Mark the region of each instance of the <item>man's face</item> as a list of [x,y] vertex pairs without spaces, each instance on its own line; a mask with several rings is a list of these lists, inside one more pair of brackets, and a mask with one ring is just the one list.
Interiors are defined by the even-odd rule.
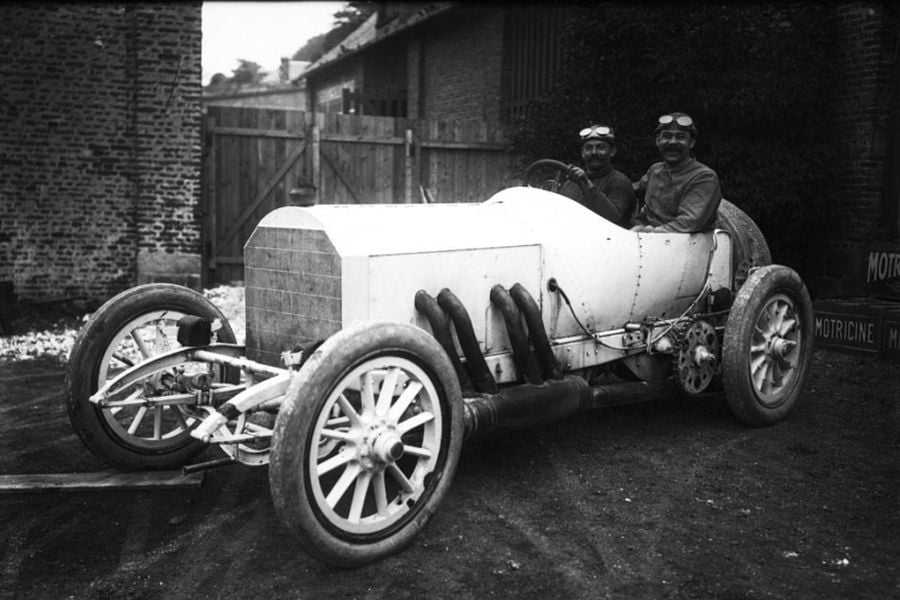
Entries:
[[605,168],[609,163],[612,157],[615,156],[616,148],[608,142],[600,140],[588,140],[582,144],[582,158],[588,173],[598,172]]
[[676,128],[664,129],[657,134],[656,143],[659,150],[664,161],[671,166],[676,166],[687,162],[690,158],[690,154],[695,142],[693,135],[687,131],[680,130]]

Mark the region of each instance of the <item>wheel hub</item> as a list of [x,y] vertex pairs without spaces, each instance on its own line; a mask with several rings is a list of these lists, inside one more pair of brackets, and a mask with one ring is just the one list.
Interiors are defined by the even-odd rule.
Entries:
[[380,471],[399,460],[404,454],[404,445],[400,437],[391,425],[385,424],[372,425],[366,435],[361,439],[358,449],[359,464],[366,470],[372,472]]
[[777,358],[786,358],[797,344],[795,341],[790,341],[779,336],[775,336],[768,340],[766,351],[769,356]]
[[699,394],[708,388],[718,370],[720,347],[717,334],[712,324],[702,320],[694,322],[684,330],[676,346],[677,350],[674,357],[675,363],[674,367],[683,390],[690,394]]
[[403,456],[404,450],[403,444],[399,437],[393,432],[387,432],[379,435],[372,444],[373,452],[379,460],[385,463],[395,462]]

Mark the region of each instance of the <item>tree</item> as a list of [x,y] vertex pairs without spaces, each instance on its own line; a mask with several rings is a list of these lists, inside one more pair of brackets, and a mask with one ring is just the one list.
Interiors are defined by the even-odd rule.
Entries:
[[333,14],[334,20],[334,27],[326,33],[311,38],[291,56],[293,60],[315,61],[330,50],[335,47],[370,17],[377,9],[376,3],[369,2],[350,1],[344,7]]
[[232,76],[228,81],[237,84],[245,85],[246,84],[257,84],[266,76],[267,72],[261,70],[261,66],[255,62],[243,59],[239,59],[239,66],[232,71]]

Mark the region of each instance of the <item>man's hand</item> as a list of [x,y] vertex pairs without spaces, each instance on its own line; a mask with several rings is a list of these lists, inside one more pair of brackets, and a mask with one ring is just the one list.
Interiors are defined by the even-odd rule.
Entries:
[[582,168],[575,165],[569,165],[569,169],[570,177],[573,181],[583,180],[587,187],[590,188],[594,187],[593,183]]

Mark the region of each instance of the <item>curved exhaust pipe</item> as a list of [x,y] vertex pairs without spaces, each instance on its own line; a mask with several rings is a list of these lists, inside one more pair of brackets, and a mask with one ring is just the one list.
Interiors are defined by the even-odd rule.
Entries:
[[557,360],[551,349],[549,339],[545,330],[538,305],[526,288],[517,282],[510,288],[509,293],[524,316],[530,337],[536,353],[544,378],[557,380],[562,378],[562,373]]
[[425,316],[431,327],[433,336],[445,351],[449,357],[459,380],[464,395],[471,395],[474,391],[470,377],[460,360],[453,341],[450,326],[450,319],[434,298],[422,289],[415,294],[414,307]]
[[527,382],[538,386],[544,382],[536,359],[529,346],[526,335],[521,323],[519,311],[510,294],[502,285],[496,284],[491,288],[490,297],[491,303],[499,309],[503,317],[510,342],[513,348],[513,354],[517,369]]
[[449,289],[443,288],[436,298],[440,307],[447,313],[454,324],[459,342],[466,360],[466,364],[477,392],[488,393],[496,393],[498,389],[496,382],[488,368],[477,341],[470,318],[464,306]]

